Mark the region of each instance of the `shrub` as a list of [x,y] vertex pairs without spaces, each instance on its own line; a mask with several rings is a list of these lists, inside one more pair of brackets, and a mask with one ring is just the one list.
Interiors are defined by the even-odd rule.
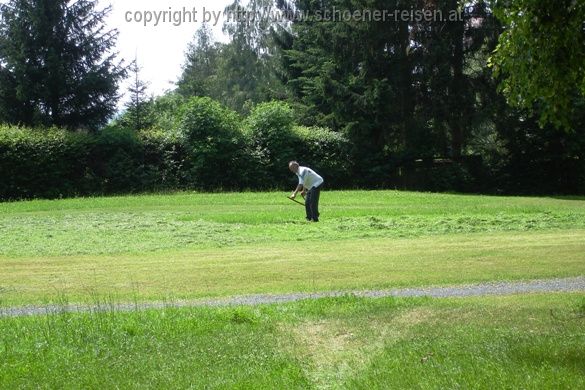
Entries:
[[263,187],[270,186],[274,187],[290,182],[290,176],[286,168],[289,161],[298,158],[299,152],[304,149],[297,134],[293,131],[294,127],[294,112],[286,103],[274,101],[260,104],[253,109],[245,124],[245,130],[249,145],[250,152],[256,172],[266,179],[266,183]]
[[89,185],[88,181],[91,175],[87,175],[87,164],[93,144],[92,136],[72,133],[66,131],[53,128],[46,130],[32,130],[15,127],[1,126],[0,131],[0,175],[2,182],[0,189],[0,199],[15,199],[35,197],[53,198],[76,195],[82,193]]
[[144,186],[149,189],[158,190],[177,189],[186,187],[188,177],[186,173],[188,166],[188,159],[185,140],[178,131],[167,131],[157,128],[152,128],[139,132],[138,137],[143,147],[143,154],[145,174],[145,179]]
[[255,108],[242,129],[238,115],[209,98],[193,98],[180,105],[182,99],[169,97],[163,103],[168,105],[162,125],[138,133],[114,124],[95,134],[74,133],[59,129],[34,130],[0,125],[0,199],[47,198],[190,188],[197,188],[206,190],[283,188],[293,184],[295,179],[287,170],[288,161],[295,159],[314,168],[324,175],[330,187],[346,186],[349,181],[348,141],[339,134],[323,128],[294,127],[293,110],[284,103],[274,102],[262,104]]
[[350,145],[348,140],[341,134],[325,128],[313,127],[294,127],[295,136],[299,139],[302,149],[298,154],[298,158],[300,162],[311,167],[321,174],[325,178],[328,188],[337,187],[344,187],[351,186],[351,180],[349,172],[352,171],[350,160]]
[[180,95],[175,93],[168,93],[155,99],[153,103],[154,129],[164,129],[165,132],[176,133],[180,126],[187,103],[186,99]]
[[108,127],[98,134],[95,140],[95,147],[92,152],[90,163],[90,169],[96,176],[98,186],[97,191],[101,193],[118,193],[139,191],[144,189],[143,183],[144,181],[143,148],[135,133],[131,130],[120,127]]
[[184,114],[179,128],[186,142],[186,150],[188,154],[189,170],[192,184],[198,188],[207,189],[231,189],[241,187],[241,181],[243,177],[243,168],[245,156],[244,151],[245,144],[243,135],[238,126],[240,121],[237,114],[209,98],[197,98],[190,99],[184,109]]

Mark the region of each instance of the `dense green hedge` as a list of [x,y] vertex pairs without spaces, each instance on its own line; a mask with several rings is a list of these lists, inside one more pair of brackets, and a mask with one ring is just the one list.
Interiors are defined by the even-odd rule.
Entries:
[[6,127],[0,127],[0,198],[57,197],[90,191],[89,185],[92,181],[89,165],[90,157],[97,141],[92,137],[78,134],[72,134],[63,130],[54,129],[44,130],[34,130]]
[[[277,189],[288,190],[296,184],[296,178],[287,170],[287,162],[293,159],[313,168],[325,177],[327,188],[394,188],[439,191],[488,192],[499,185],[480,159],[468,158],[459,162],[426,160],[386,159],[371,165],[363,161],[354,163],[350,142],[342,135],[324,128],[296,126],[293,110],[285,103],[273,102],[257,105],[246,119],[208,98],[194,98],[187,100],[171,95],[157,100],[157,120],[151,128],[137,133],[114,123],[97,134],[80,134],[58,129],[30,129],[0,126],[0,199],[48,198],[186,189],[213,191],[218,190],[256,190]],[[373,177],[363,176],[365,170]]]
[[244,132],[250,146],[250,155],[254,165],[254,170],[262,187],[285,183],[292,175],[281,167],[286,167],[289,161],[297,159],[298,152],[302,147],[293,130],[294,124],[294,113],[288,105],[278,102],[261,103],[252,110],[244,126]]
[[348,184],[346,171],[349,166],[347,141],[340,135],[326,129],[295,127],[291,108],[282,103],[273,102],[259,105],[246,120],[209,98],[194,98],[184,102],[169,101],[167,112],[163,109],[159,116],[162,120],[153,128],[137,133],[114,124],[95,135],[73,133],[58,129],[27,129],[0,125],[0,199],[52,198],[99,194],[109,194],[178,189],[217,190],[258,189],[286,189],[296,181],[287,168],[287,161],[294,159],[313,167],[325,176],[329,185],[342,186]]
[[340,134],[324,128],[295,126],[293,110],[286,104],[279,102],[271,102],[258,105],[251,113],[244,126],[244,131],[249,147],[251,160],[257,176],[263,181],[265,185],[259,184],[260,188],[289,185],[294,184],[295,179],[288,170],[283,170],[291,160],[297,160],[303,165],[310,166],[325,177],[327,186],[331,188],[351,186],[350,173],[349,141]]

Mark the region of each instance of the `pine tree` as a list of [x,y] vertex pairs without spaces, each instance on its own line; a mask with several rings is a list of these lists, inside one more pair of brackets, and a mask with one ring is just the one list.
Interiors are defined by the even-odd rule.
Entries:
[[[276,46],[272,38],[272,25],[270,19],[260,17],[253,20],[237,19],[228,19],[224,25],[224,31],[232,40],[226,44],[214,43],[212,34],[208,26],[204,25],[197,31],[193,43],[189,46],[182,75],[177,83],[179,93],[184,96],[206,96],[214,98],[232,109],[244,114],[255,104],[277,98],[284,98],[286,94],[285,88],[276,74]],[[233,14],[247,12],[258,12],[260,16],[272,8],[272,0],[252,0],[244,7],[237,0],[225,10]]]
[[274,6],[274,0],[249,0],[244,7],[240,0],[236,0],[226,8],[226,13],[254,15],[253,18],[228,19],[224,24],[223,31],[230,36],[231,42],[223,47],[218,63],[218,78],[219,86],[223,92],[220,100],[229,107],[242,113],[246,113],[253,105],[274,99],[283,99],[286,95],[285,87],[276,74],[276,58],[277,47],[273,38],[274,21],[268,17]]
[[87,0],[70,1],[66,0],[11,0],[2,7],[2,17],[0,21],[0,120],[31,126],[49,126],[54,125],[72,129],[85,128],[93,131],[105,124],[115,111],[118,98],[118,84],[126,76],[127,70],[117,59],[114,50],[118,32],[106,28],[104,21],[112,7],[98,9],[97,1]]
[[152,100],[147,95],[148,83],[144,82],[140,77],[141,68],[138,64],[138,59],[136,58],[130,65],[129,69],[132,79],[132,83],[128,90],[130,96],[130,100],[126,105],[127,110],[123,119],[123,124],[137,131],[144,129],[152,125],[152,119],[151,110]]
[[186,55],[186,62],[183,68],[183,73],[177,83],[179,93],[184,96],[210,96],[212,79],[217,70],[217,59],[221,46],[214,43],[213,35],[211,30],[208,25],[204,23],[200,29],[196,32],[194,40],[189,46]]
[[[469,12],[463,12],[461,20],[420,20],[409,18],[381,22],[369,21],[294,21],[291,31],[282,31],[279,41],[283,50],[283,67],[286,71],[286,84],[293,91],[296,101],[303,104],[306,124],[324,125],[347,133],[353,141],[358,153],[369,159],[374,154],[390,154],[407,158],[431,158],[437,156],[460,158],[469,136],[471,116],[477,102],[474,90],[474,79],[485,75],[470,69],[472,60],[477,61],[486,40],[479,33],[486,33],[486,25]],[[379,0],[332,0],[325,2],[298,0],[278,4],[283,9],[295,9],[315,15],[319,12],[336,10],[392,10],[409,12],[413,9],[431,11],[440,10],[446,18],[460,8],[461,1],[455,0],[427,1]],[[490,10],[483,1],[472,1],[474,12]],[[491,19],[486,14],[482,20]]]

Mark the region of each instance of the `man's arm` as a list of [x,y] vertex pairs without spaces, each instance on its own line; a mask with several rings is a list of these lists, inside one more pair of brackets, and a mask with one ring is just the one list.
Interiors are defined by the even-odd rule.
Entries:
[[301,193],[304,197],[304,189],[303,184],[299,184],[293,192],[290,197],[291,199],[295,199],[298,193],[301,192]]

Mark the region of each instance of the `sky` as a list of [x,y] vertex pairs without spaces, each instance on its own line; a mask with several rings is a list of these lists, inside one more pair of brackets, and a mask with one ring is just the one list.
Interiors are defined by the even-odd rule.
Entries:
[[[101,8],[111,4],[113,8],[111,13],[107,20],[108,27],[115,28],[119,31],[117,46],[120,56],[129,64],[136,56],[142,69],[140,75],[142,80],[149,83],[149,94],[160,95],[166,91],[173,88],[173,83],[179,78],[185,58],[185,52],[196,31],[201,25],[201,20],[206,10],[205,16],[213,18],[209,25],[213,27],[214,37],[216,41],[225,41],[229,39],[220,31],[223,23],[223,18],[216,19],[231,0],[103,0],[98,3]],[[121,92],[127,90],[129,80],[121,88]],[[121,107],[128,100],[124,97],[120,102]],[[193,19],[193,8],[197,12]],[[189,13],[183,16],[183,9]],[[180,19],[173,19],[180,15]],[[213,26],[215,20],[219,22]]]

